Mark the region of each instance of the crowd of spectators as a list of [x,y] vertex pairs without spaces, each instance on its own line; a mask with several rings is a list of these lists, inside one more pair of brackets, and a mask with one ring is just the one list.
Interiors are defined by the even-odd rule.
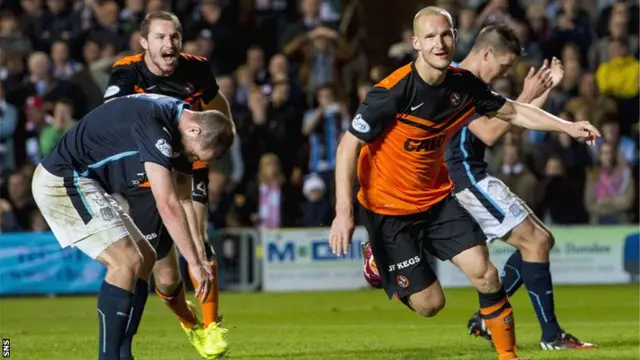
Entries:
[[[17,0],[0,3],[0,167],[1,172],[0,231],[47,231],[47,226],[30,197],[30,180],[35,166],[82,116],[101,103],[112,63],[124,55],[141,52],[138,27],[147,12],[157,10],[174,11],[184,24],[184,51],[209,58],[222,92],[229,101],[240,139],[226,158],[211,166],[209,191],[211,227],[254,227],[329,226],[333,215],[332,197],[336,147],[365,92],[394,69],[416,58],[411,43],[411,22],[398,34],[396,43],[390,45],[386,61],[373,63],[365,50],[366,36],[346,28],[362,28],[352,13],[366,10],[366,0]],[[492,173],[507,183],[547,224],[622,224],[638,221],[638,122],[639,116],[638,7],[635,0],[439,0],[432,2],[451,11],[459,31],[455,59],[460,61],[468,52],[479,29],[493,22],[505,22],[518,32],[526,52],[510,75],[491,84],[497,92],[516,99],[528,69],[554,56],[562,60],[566,71],[562,82],[552,93],[545,109],[567,120],[588,120],[599,128],[604,136],[593,149],[562,134],[512,129],[487,154]]]

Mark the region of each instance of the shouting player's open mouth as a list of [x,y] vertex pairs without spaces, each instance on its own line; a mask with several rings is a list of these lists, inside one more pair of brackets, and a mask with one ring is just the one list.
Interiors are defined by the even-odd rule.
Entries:
[[162,52],[162,57],[166,65],[172,66],[176,63],[177,59],[177,52],[173,50],[167,50]]

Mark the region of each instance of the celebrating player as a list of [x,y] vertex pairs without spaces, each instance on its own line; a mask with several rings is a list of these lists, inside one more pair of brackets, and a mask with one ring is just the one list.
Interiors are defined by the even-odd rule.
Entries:
[[145,174],[151,182],[151,190],[161,217],[198,281],[197,296],[207,294],[214,275],[204,255],[197,251],[195,241],[190,234],[186,217],[180,202],[191,197],[191,181],[177,181],[175,186],[172,171],[185,180],[191,180],[191,159],[206,161],[219,157],[227,151],[235,136],[234,124],[219,111],[193,112],[189,104],[170,97],[140,94],[121,98],[100,106],[85,116],[60,142],[35,170],[32,186],[33,196],[43,215],[62,247],[73,246],[106,266],[107,272],[98,296],[99,342],[99,360],[123,360],[120,351],[136,306],[133,293],[137,279],[148,278],[156,257],[155,251],[120,205],[109,194],[122,191],[139,181],[140,174]]
[[[149,179],[141,178],[136,186],[128,188],[123,194],[129,201],[131,216],[139,226],[146,238],[150,240],[157,253],[157,262],[153,270],[156,292],[177,316],[191,343],[203,358],[215,358],[226,351],[227,343],[224,337],[225,329],[219,327],[217,262],[207,240],[207,209],[208,163],[201,161],[194,161],[194,172],[193,201],[184,201],[183,205],[194,239],[198,239],[198,252],[206,252],[215,276],[211,292],[201,299],[202,320],[192,304],[186,300],[184,287],[180,274],[177,255],[170,235],[166,230],[158,213]],[[228,103],[218,90],[218,86],[207,59],[179,52],[182,47],[182,26],[177,17],[171,13],[160,11],[148,14],[141,25],[141,46],[146,52],[123,58],[114,64],[105,96],[106,101],[125,95],[136,93],[150,93],[166,95],[185,101],[196,107],[217,110],[231,118]],[[136,287],[141,295],[137,299],[139,310],[134,318],[131,335],[136,331],[148,293],[148,283],[142,279]],[[123,356],[131,356],[131,345],[129,337],[124,343],[122,351]],[[198,287],[197,279],[192,274],[191,278]]]
[[445,142],[476,113],[486,114],[523,127],[542,130],[564,131],[575,137],[587,137],[592,142],[597,133],[590,124],[565,122],[535,107],[511,101],[489,90],[488,86],[468,71],[449,67],[454,50],[455,34],[450,14],[440,8],[428,7],[417,13],[414,19],[413,47],[420,53],[416,61],[397,70],[374,87],[366,96],[338,147],[336,173],[336,217],[331,227],[330,242],[335,254],[346,254],[354,228],[351,198],[352,181],[356,168],[354,160],[358,155],[358,177],[361,187],[357,197],[362,206],[362,216],[370,238],[372,252],[377,262],[382,285],[390,298],[395,296],[410,308],[423,316],[433,316],[444,307],[444,294],[435,274],[423,257],[426,251],[443,260],[450,260],[464,272],[478,291],[481,313],[491,333],[500,360],[516,359],[515,344],[515,327],[512,309],[494,266],[489,259],[484,234],[478,225],[451,195],[452,184],[444,161]]
[[[571,334],[565,333],[558,323],[555,315],[551,277],[549,269],[549,252],[553,245],[552,234],[531,211],[529,207],[500,180],[488,174],[484,154],[486,146],[492,146],[510,127],[509,123],[475,114],[467,125],[455,134],[447,145],[445,157],[450,176],[454,184],[454,195],[458,201],[474,218],[487,236],[488,243],[501,238],[518,249],[509,259],[502,273],[502,278],[508,297],[512,295],[525,283],[542,329],[540,345],[543,350],[574,349],[594,348],[593,344],[581,341]],[[478,35],[472,50],[459,66],[471,72],[487,84],[502,76],[516,63],[521,53],[520,42],[512,29],[501,25],[485,27]],[[563,76],[563,69],[560,61],[554,57],[549,68],[547,61],[536,73],[532,68],[526,78],[522,92],[517,101],[541,107],[545,102],[551,89],[559,84]],[[491,335],[486,330],[479,312],[468,321],[469,332],[491,341]],[[373,263],[371,251],[365,247],[366,264]],[[378,281],[373,271],[368,268],[366,274],[373,274],[375,286]]]

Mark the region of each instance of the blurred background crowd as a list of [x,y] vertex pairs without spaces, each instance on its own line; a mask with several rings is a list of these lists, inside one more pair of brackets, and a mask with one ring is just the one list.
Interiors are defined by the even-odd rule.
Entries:
[[[366,24],[367,9],[373,4],[392,13],[397,3],[386,0],[336,0],[0,0],[0,168],[1,172],[0,231],[48,231],[29,193],[33,167],[50,152],[59,140],[83,115],[101,103],[112,63],[123,56],[141,52],[138,27],[146,12],[164,9],[178,14],[184,26],[184,52],[209,58],[222,92],[230,102],[239,138],[229,155],[211,167],[209,191],[210,225],[214,228],[237,227],[282,227],[329,226],[333,217],[332,194],[336,147],[366,91],[396,68],[413,60],[411,16],[405,16],[404,27],[394,32],[395,41],[379,42]],[[564,81],[553,91],[545,109],[567,120],[588,120],[599,128],[604,136],[593,149],[564,135],[514,129],[487,153],[492,173],[510,186],[547,224],[623,224],[638,221],[638,161],[639,73],[638,6],[635,0],[440,0],[413,2],[414,11],[429,4],[449,9],[458,29],[457,62],[468,53],[481,26],[504,21],[517,31],[527,52],[509,76],[492,83],[494,91],[516,99],[530,66],[538,66],[553,55],[564,61]],[[393,31],[373,27],[373,32]]]

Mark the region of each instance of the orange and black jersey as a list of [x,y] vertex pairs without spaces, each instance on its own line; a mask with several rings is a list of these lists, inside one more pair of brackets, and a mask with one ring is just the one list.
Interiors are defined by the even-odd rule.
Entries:
[[[148,68],[143,60],[144,53],[125,57],[114,63],[104,97],[105,101],[122,96],[138,93],[149,93],[165,95],[184,101],[192,105],[193,109],[198,109],[203,104],[207,104],[217,96],[219,88],[211,67],[209,63],[205,58],[184,53],[180,54],[176,70],[170,76],[155,76]],[[193,200],[207,204],[208,170],[208,164],[196,160],[193,164]],[[150,187],[149,181],[142,181],[139,187]]]
[[361,186],[358,196],[360,203],[369,210],[384,215],[405,215],[424,212],[450,194],[452,186],[444,160],[445,145],[449,138],[476,113],[491,113],[501,108],[506,100],[498,94],[490,90],[488,86],[468,71],[450,67],[443,82],[437,85],[429,85],[418,74],[412,63],[398,69],[371,89],[358,109],[349,129],[350,133],[366,143],[359,155],[358,168],[358,178]]
[[217,95],[219,88],[209,63],[205,58],[184,53],[180,54],[177,67],[173,74],[166,76],[155,76],[148,68],[143,60],[144,53],[125,57],[114,63],[104,97],[105,101],[113,98],[136,93],[154,93],[173,97],[189,103],[196,109],[200,106],[200,102],[209,103]]

